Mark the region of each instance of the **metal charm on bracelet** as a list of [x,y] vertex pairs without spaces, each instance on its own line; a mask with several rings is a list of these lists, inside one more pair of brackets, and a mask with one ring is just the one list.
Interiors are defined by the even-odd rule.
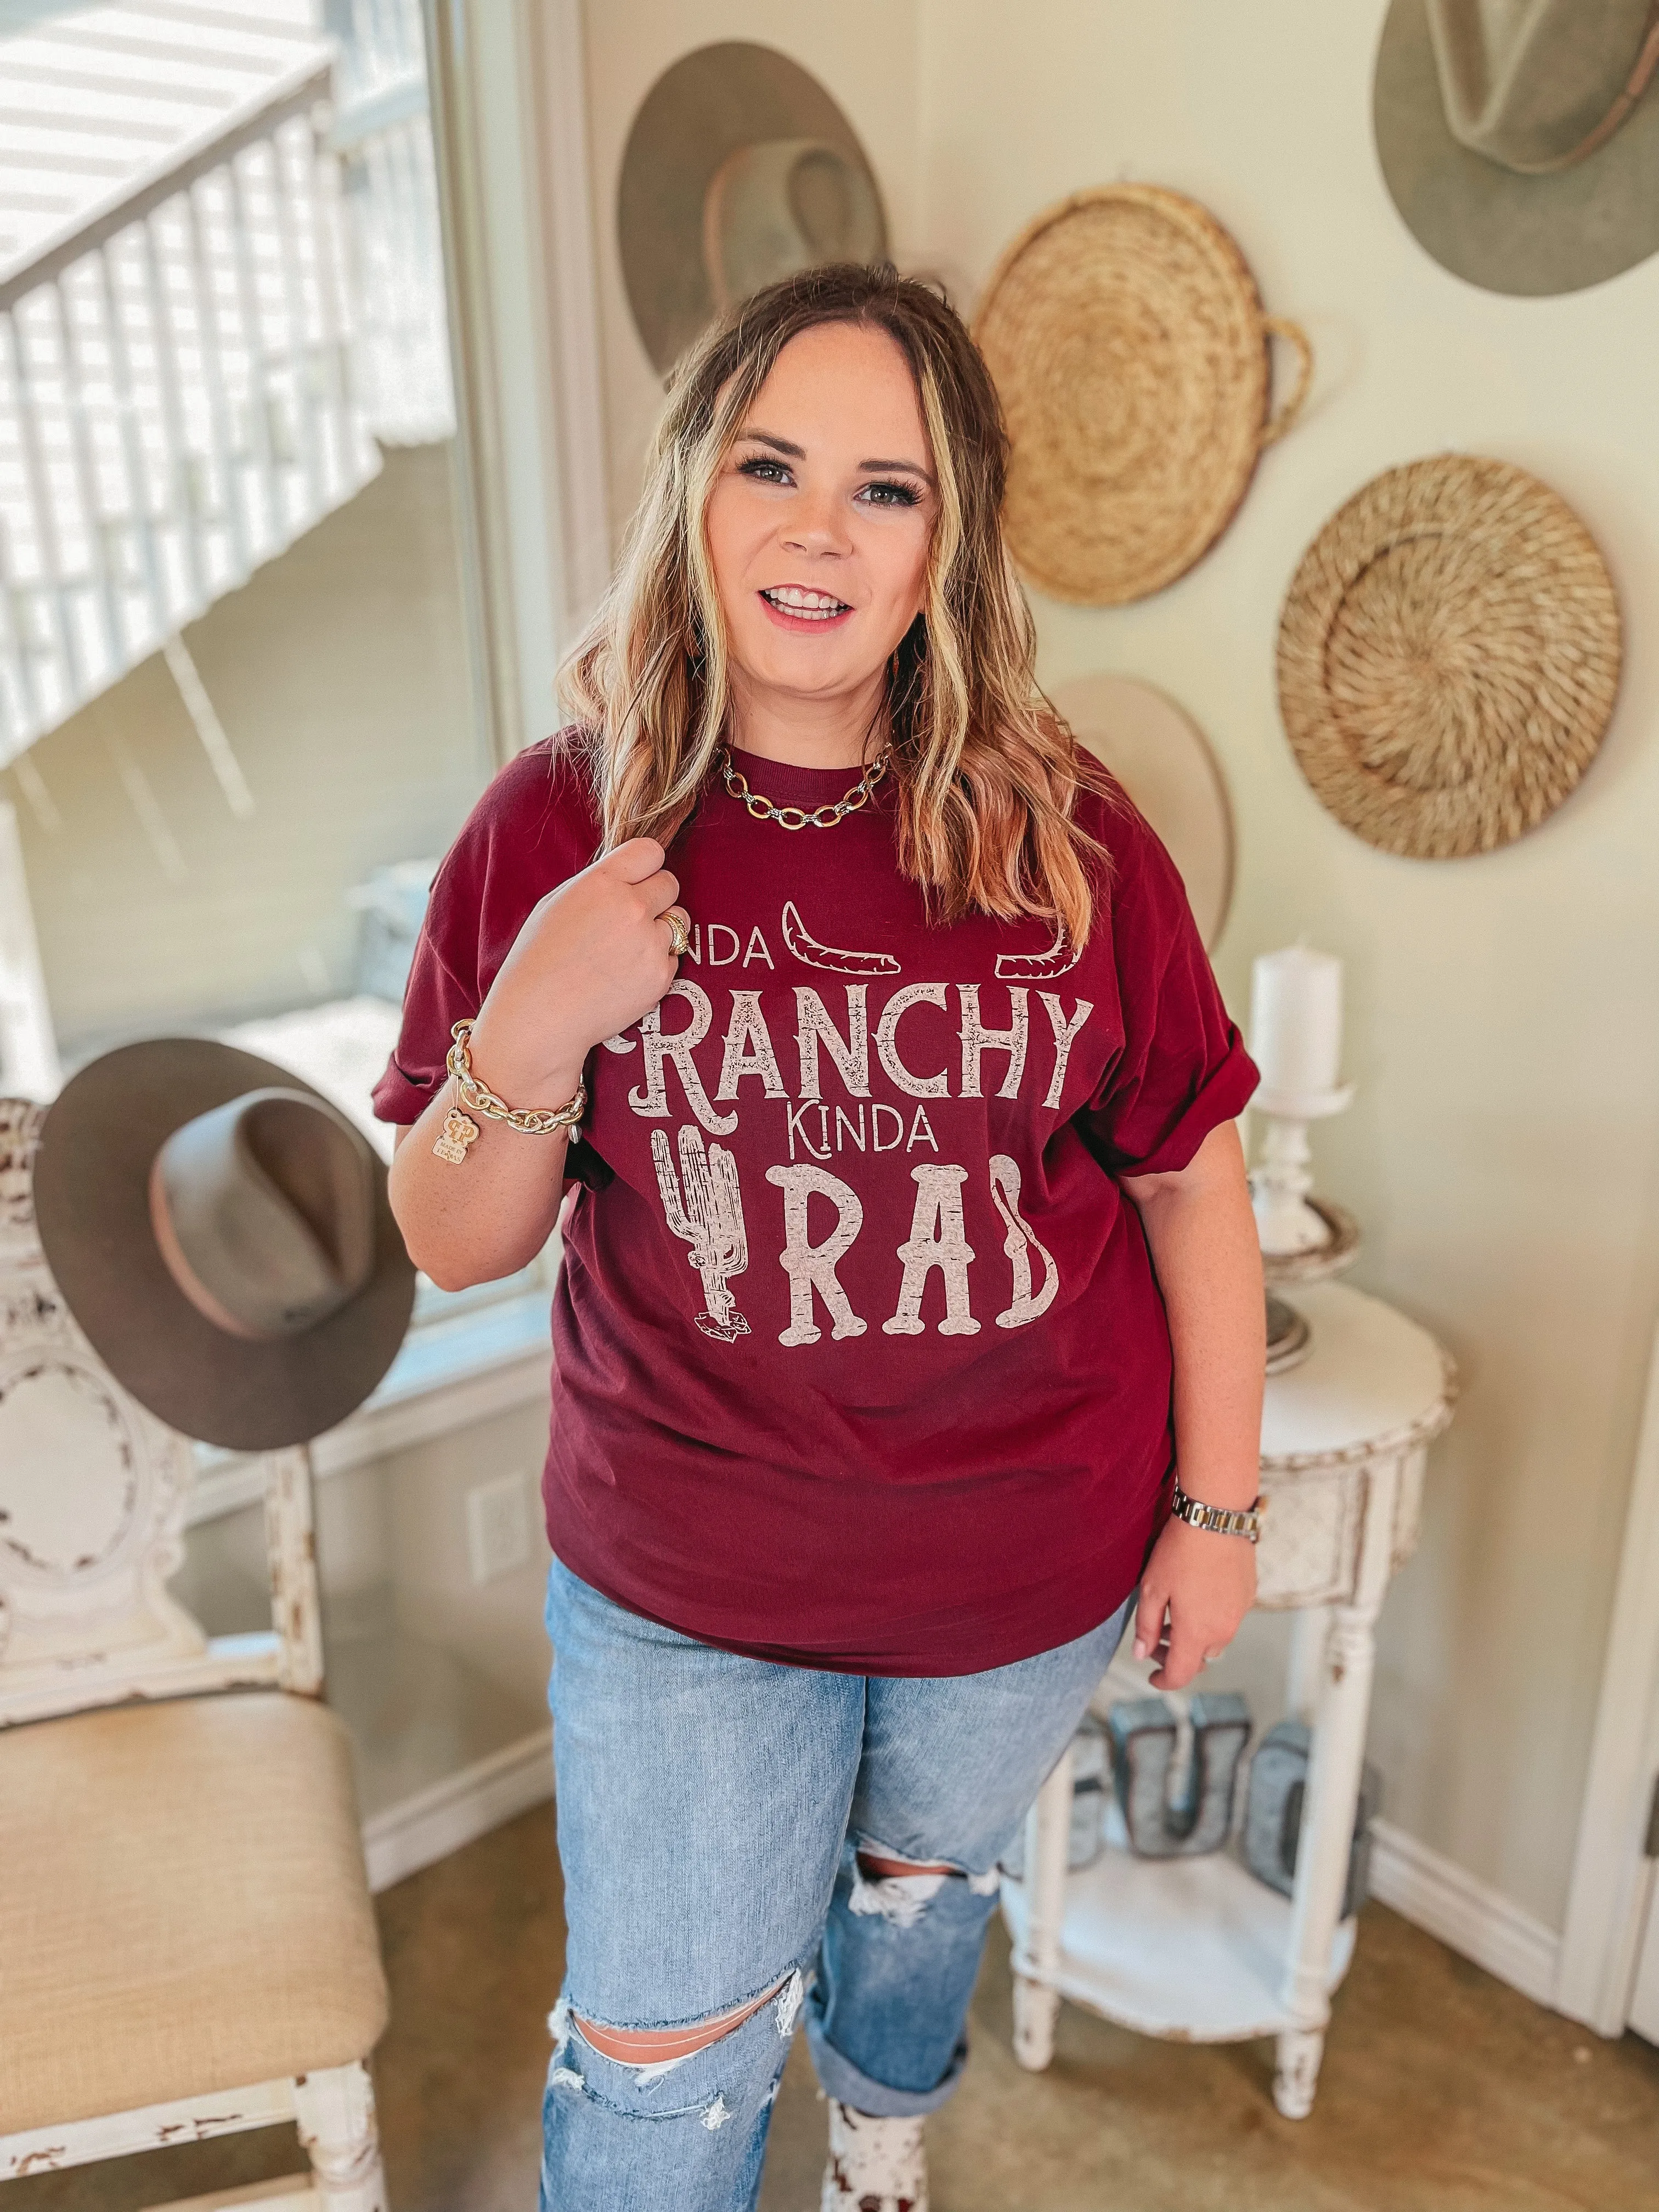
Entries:
[[446,1066],[456,1086],[456,1103],[447,1116],[442,1133],[433,1146],[434,1155],[453,1165],[464,1164],[467,1147],[477,1141],[480,1130],[472,1115],[501,1121],[521,1133],[544,1134],[571,1128],[580,1122],[587,1102],[585,1086],[580,1085],[571,1100],[558,1109],[514,1109],[477,1079],[472,1071],[467,1042],[474,1025],[471,1020],[455,1023]]

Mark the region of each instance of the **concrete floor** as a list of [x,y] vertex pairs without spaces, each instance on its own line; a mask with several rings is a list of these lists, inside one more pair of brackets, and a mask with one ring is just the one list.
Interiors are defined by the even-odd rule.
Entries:
[[[1268,2045],[1190,2047],[1149,2042],[1065,2007],[1054,2065],[1042,2076],[1024,2075],[1011,2059],[1008,1951],[997,1925],[975,2000],[975,2047],[963,2092],[930,2126],[934,2212],[1634,2212],[1659,2206],[1659,2051],[1632,2037],[1610,2045],[1520,1997],[1379,1906],[1366,1908],[1356,1963],[1339,1998],[1317,2106],[1308,2122],[1285,2123],[1271,2107]],[[534,2212],[539,2099],[548,2051],[544,2020],[559,1980],[563,1933],[551,1812],[537,1810],[386,1893],[379,1901],[394,2014],[374,2067],[394,2212]],[[293,2172],[299,2160],[292,2131],[274,2131],[10,2185],[3,2212],[131,2212],[157,2201]],[[803,2045],[797,2041],[775,2112],[762,2212],[816,2212],[824,2120]]]

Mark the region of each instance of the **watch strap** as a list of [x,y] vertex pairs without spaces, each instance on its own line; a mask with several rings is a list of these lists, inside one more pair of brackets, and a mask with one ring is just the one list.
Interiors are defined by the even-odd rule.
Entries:
[[1194,1527],[1218,1534],[1244,1537],[1254,1545],[1260,1540],[1267,1501],[1259,1494],[1249,1510],[1230,1510],[1201,1503],[1185,1493],[1177,1478],[1175,1486],[1171,1509],[1173,1515]]

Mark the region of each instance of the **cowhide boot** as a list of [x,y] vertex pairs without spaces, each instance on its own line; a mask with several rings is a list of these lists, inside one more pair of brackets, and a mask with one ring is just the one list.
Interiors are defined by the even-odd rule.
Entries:
[[869,2117],[831,2099],[829,2102],[829,2158],[823,2185],[820,2212],[929,2212],[922,2118]]

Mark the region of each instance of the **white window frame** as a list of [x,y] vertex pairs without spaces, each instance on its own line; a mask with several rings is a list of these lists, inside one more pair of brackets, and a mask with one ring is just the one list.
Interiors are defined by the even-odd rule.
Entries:
[[556,726],[555,678],[560,659],[583,627],[607,583],[611,554],[605,471],[605,441],[580,1],[424,0],[429,96],[447,261],[467,600],[481,721],[501,763]]
[[[559,660],[585,624],[608,581],[611,557],[580,0],[501,5],[500,0],[424,0],[428,91],[447,263],[463,566],[479,723],[499,763],[555,727],[554,678]],[[546,1397],[550,1376],[550,1306],[560,1250],[557,1237],[526,1275],[420,1313],[386,1380],[356,1414],[312,1446],[319,1480]],[[192,1524],[252,1505],[261,1494],[258,1463],[204,1446],[188,1516]]]

